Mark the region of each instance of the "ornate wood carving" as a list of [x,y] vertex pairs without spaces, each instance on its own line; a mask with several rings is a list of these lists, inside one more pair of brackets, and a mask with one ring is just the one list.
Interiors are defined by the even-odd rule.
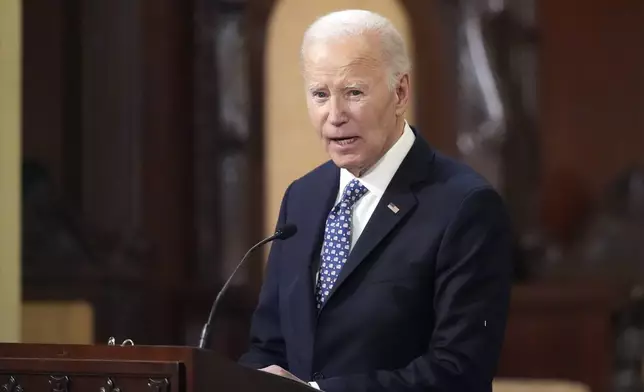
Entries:
[[[197,264],[193,273],[195,279],[207,285],[215,284],[220,276],[226,276],[233,270],[238,259],[252,243],[253,239],[261,236],[261,214],[257,213],[255,200],[261,200],[261,159],[257,159],[261,153],[262,131],[252,120],[259,115],[251,97],[257,94],[252,78],[255,65],[251,64],[249,44],[249,27],[246,21],[247,1],[222,2],[196,1],[195,9],[197,25],[195,35],[194,121],[195,202],[194,217],[199,235],[197,237]],[[221,260],[222,264],[214,265],[212,260]],[[242,273],[240,284],[247,283]]]
[[0,387],[0,392],[24,392],[24,388],[19,384],[14,376],[10,376],[8,382]]
[[170,385],[169,381],[166,377],[165,379],[149,379],[148,386],[149,387],[150,391],[159,392],[166,392],[170,391]]
[[70,380],[68,376],[52,376],[54,375],[50,376],[49,382],[51,387],[50,391],[53,392],[68,392],[70,391],[69,386]]
[[[248,21],[249,14],[256,12],[255,3],[246,0],[232,1],[218,1],[196,0],[194,4],[194,30],[193,133],[194,207],[192,216],[196,230],[195,262],[188,269],[187,279],[194,283],[189,297],[198,299],[204,295],[209,301],[191,302],[193,306],[189,320],[184,330],[188,341],[196,341],[203,317],[215,293],[211,289],[220,285],[235,267],[237,261],[252,244],[262,236],[262,175],[262,109],[261,75],[263,71],[263,59],[257,50],[263,50],[265,20],[259,24]],[[255,293],[260,283],[262,267],[261,254],[256,254],[233,283],[238,294]],[[247,302],[229,296],[231,306],[224,305],[224,318],[218,326],[225,329],[233,322],[247,330],[247,321],[237,322],[239,318],[249,319],[246,311],[232,314],[241,308],[248,309]],[[228,352],[233,358],[243,351],[244,341],[228,337],[213,343]],[[257,297],[244,295],[244,299]]]
[[121,389],[115,385],[115,383],[112,378],[108,378],[106,382],[106,385],[100,388],[100,392],[121,392]]

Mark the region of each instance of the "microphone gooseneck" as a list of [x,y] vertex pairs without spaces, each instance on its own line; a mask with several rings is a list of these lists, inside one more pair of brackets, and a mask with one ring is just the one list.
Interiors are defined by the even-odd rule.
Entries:
[[285,240],[293,236],[297,231],[296,225],[288,223],[277,229],[273,235],[262,240],[250,248],[243,257],[225,283],[217,295],[215,300],[211,308],[207,321],[204,325],[201,333],[198,347],[201,349],[205,348],[209,339],[211,331],[211,324],[213,320],[220,301],[227,289],[236,273],[251,253],[258,248],[267,243],[277,239],[281,240]]

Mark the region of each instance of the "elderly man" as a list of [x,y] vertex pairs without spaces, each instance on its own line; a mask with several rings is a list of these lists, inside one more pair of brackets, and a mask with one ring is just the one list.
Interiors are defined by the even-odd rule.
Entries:
[[309,116],[331,160],[290,184],[283,197],[278,224],[293,223],[299,228],[294,238],[273,244],[258,305],[252,319],[250,350],[239,360],[243,364],[306,383],[327,392],[393,391],[490,391],[504,333],[511,282],[511,228],[501,197],[478,175],[469,168],[435,151],[404,119],[410,96],[409,62],[401,36],[387,19],[368,11],[351,10],[332,13],[317,20],[306,32],[301,53]]

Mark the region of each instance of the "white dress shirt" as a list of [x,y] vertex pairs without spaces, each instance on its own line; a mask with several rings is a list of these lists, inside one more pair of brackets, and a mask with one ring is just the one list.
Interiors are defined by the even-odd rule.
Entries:
[[[377,163],[358,179],[369,191],[355,203],[352,213],[351,248],[352,250],[360,236],[393,177],[411,148],[415,140],[415,136],[409,124],[405,121],[403,133],[396,142]],[[345,187],[356,177],[346,169],[342,168],[340,172],[339,188],[335,203],[336,204],[340,201]],[[315,388],[319,389],[318,384],[313,381],[308,383]]]
[[[411,148],[415,140],[415,136],[410,126],[405,121],[404,131],[397,141],[385,154],[377,163],[358,179],[369,191],[355,203],[352,214],[351,248],[352,250],[356,243],[394,175]],[[335,204],[340,201],[344,190],[348,183],[356,177],[343,167],[340,171],[340,177],[338,193]]]

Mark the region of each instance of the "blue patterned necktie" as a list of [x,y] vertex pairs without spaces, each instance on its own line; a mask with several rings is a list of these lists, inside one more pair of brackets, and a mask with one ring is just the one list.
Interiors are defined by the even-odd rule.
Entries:
[[321,263],[316,286],[316,298],[317,308],[320,309],[322,305],[327,299],[340,273],[341,269],[347,261],[351,246],[352,214],[353,208],[355,204],[368,190],[362,185],[358,179],[353,179],[344,189],[340,202],[333,207],[328,216],[326,223],[324,240],[321,252]]

